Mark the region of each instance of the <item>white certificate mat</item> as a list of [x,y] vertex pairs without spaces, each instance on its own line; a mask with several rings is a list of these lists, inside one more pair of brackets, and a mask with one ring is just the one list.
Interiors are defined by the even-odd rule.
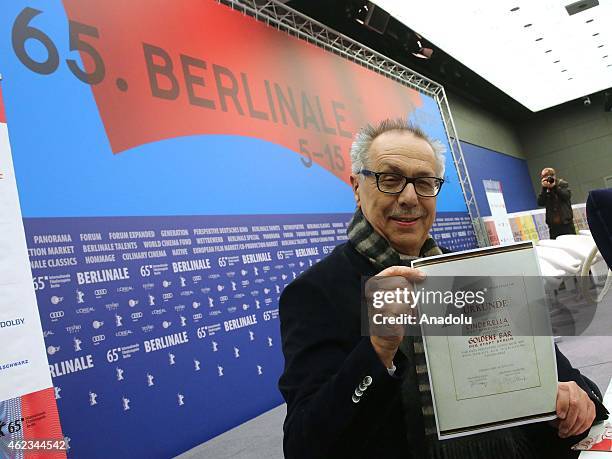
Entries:
[[[439,291],[441,285],[452,290],[462,283],[460,279],[477,279],[478,287],[484,291],[485,307],[478,310],[471,324],[448,327],[455,331],[433,337],[430,329],[423,328],[423,338],[439,439],[445,439],[555,418],[557,386],[556,357],[549,325],[549,311],[545,304],[545,294],[533,245],[529,242],[494,248],[480,249],[417,260],[412,265],[427,274],[427,279],[418,286],[424,290]],[[421,314],[425,311],[444,314],[448,306],[428,305],[419,306]],[[455,313],[469,315],[471,310],[457,308]]]

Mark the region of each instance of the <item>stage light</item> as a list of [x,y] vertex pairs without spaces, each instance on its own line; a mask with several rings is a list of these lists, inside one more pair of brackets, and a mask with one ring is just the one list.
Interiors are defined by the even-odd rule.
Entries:
[[587,96],[583,98],[583,105],[586,106],[590,106],[591,104],[591,99]]
[[381,8],[368,1],[368,2],[360,2],[353,19],[360,24],[380,34],[384,34],[390,19],[390,15]]
[[366,2],[359,7],[355,15],[355,21],[364,26],[367,19],[369,11],[369,2]]
[[416,33],[416,39],[417,51],[412,53],[412,55],[418,58],[423,59],[430,59],[433,54],[433,49],[425,46],[423,39]]

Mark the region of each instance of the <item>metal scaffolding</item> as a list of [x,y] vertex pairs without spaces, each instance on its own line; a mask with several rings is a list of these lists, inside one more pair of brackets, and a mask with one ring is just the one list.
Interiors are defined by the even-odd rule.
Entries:
[[479,247],[490,246],[487,232],[477,206],[471,182],[445,92],[442,86],[426,77],[343,35],[275,0],[217,0],[222,4],[252,17],[288,34],[299,38],[387,77],[435,99],[439,107],[452,156],[456,166],[461,187]]

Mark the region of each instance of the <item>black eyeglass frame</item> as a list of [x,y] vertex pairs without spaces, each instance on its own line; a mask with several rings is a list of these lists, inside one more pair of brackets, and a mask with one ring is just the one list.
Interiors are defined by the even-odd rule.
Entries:
[[[441,190],[442,186],[445,181],[443,178],[432,176],[408,177],[398,173],[386,172],[376,172],[366,169],[362,169],[359,173],[365,176],[375,176],[376,180],[376,184],[379,191],[385,194],[395,195],[401,194],[409,183],[412,183],[416,194],[422,197],[436,197]],[[403,178],[405,182],[401,189],[399,191],[395,192],[384,191],[380,188],[379,179],[381,175],[391,175]],[[434,179],[438,181],[439,185],[437,191],[434,195],[424,195],[418,192],[416,188],[416,181],[420,179]]]

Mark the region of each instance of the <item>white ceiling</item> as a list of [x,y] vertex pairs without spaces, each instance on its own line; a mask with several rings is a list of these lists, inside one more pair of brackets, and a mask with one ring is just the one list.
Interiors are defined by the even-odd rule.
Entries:
[[410,28],[531,110],[537,111],[612,87],[612,0],[599,0],[599,5],[570,16],[564,7],[576,0],[419,0],[374,0],[375,3]]

